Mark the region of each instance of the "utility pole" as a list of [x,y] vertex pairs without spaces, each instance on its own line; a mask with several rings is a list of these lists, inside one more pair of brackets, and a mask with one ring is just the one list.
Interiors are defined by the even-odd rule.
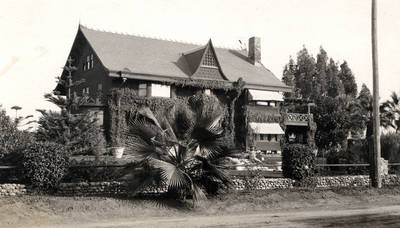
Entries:
[[379,82],[378,63],[377,40],[377,13],[376,0],[372,0],[371,19],[372,55],[373,82],[373,146],[373,165],[372,163],[373,172],[371,172],[371,179],[373,187],[380,188],[382,187],[382,178],[380,173],[381,161],[380,163],[381,157],[380,132],[380,127],[379,104]]

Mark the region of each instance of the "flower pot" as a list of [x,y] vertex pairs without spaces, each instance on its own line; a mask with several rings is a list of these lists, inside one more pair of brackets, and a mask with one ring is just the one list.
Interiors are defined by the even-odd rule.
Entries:
[[122,158],[123,153],[125,148],[123,147],[116,147],[112,148],[112,153],[115,158]]

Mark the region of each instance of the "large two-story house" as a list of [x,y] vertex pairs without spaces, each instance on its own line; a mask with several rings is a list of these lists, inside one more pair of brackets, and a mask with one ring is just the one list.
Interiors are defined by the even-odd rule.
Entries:
[[[214,47],[212,41],[201,45],[123,34],[94,30],[80,25],[69,55],[73,60],[73,65],[78,68],[72,73],[72,82],[82,79],[86,81],[70,90],[70,96],[90,95],[92,102],[84,108],[90,111],[97,111],[101,121],[108,121],[107,118],[102,118],[104,112],[107,112],[107,103],[101,101],[102,95],[107,94],[114,88],[132,88],[138,96],[153,97],[168,97],[172,98],[192,95],[200,90],[194,86],[177,86],[176,82],[184,80],[201,80],[213,83],[231,85],[241,79],[244,83],[244,92],[238,100],[243,108],[239,108],[237,112],[247,112],[245,126],[253,137],[253,146],[260,150],[267,151],[280,151],[279,139],[284,135],[281,118],[280,105],[283,101],[282,93],[291,91],[291,88],[282,83],[276,76],[261,63],[261,38],[253,37],[248,40],[248,50],[239,50]],[[66,89],[59,83],[55,90],[67,96]],[[203,88],[202,91],[207,94],[212,93],[219,94],[217,90]],[[62,77],[66,77],[68,72],[64,70]],[[247,147],[251,144],[246,139]]]

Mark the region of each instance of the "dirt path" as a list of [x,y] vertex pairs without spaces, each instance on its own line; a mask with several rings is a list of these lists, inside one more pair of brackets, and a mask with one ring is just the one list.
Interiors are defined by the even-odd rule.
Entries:
[[50,227],[58,227],[63,228],[72,226],[78,228],[113,227],[117,228],[134,227],[161,227],[170,228],[193,227],[285,227],[400,227],[400,205],[380,207],[372,206],[367,208],[330,210],[320,210],[296,211],[273,213],[254,213],[242,215],[206,216],[193,216],[179,217],[175,216],[169,217],[155,217],[137,218],[128,220],[126,219],[122,220],[120,219],[104,222],[73,225],[69,225],[47,226]]

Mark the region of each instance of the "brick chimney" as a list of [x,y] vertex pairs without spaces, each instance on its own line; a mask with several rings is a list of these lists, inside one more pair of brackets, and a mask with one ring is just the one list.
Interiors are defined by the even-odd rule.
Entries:
[[249,40],[248,44],[249,46],[248,56],[252,64],[256,65],[257,66],[261,65],[261,41],[259,37],[250,37]]

